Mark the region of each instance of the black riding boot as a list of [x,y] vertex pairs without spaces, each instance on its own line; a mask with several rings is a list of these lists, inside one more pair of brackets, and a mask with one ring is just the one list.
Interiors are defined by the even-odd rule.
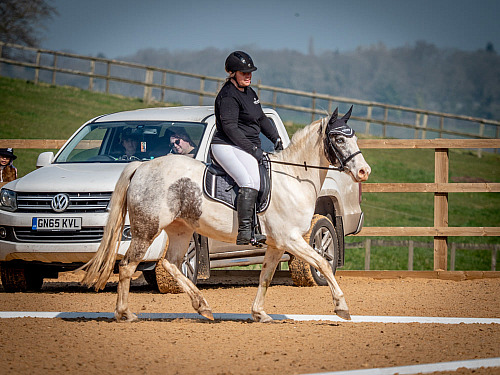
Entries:
[[[238,234],[236,242],[237,245],[245,245],[251,243],[252,229],[252,220],[253,212],[258,194],[257,190],[245,187],[241,187],[239,191],[237,199],[238,227]],[[266,236],[259,234],[255,234],[255,243],[265,243]]]

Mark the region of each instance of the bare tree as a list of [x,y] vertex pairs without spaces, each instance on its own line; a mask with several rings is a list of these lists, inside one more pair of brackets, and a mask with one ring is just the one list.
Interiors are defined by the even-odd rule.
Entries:
[[21,44],[36,47],[40,42],[43,28],[45,28],[43,22],[44,21],[58,15],[56,9],[45,0],[0,0],[0,40],[4,42]]

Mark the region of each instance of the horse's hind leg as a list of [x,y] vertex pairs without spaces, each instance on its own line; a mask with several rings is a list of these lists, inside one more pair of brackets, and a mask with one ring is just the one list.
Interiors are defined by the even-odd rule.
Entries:
[[193,234],[193,230],[182,224],[173,222],[166,230],[169,238],[169,244],[167,254],[162,261],[162,265],[165,269],[176,281],[180,287],[191,299],[193,308],[201,315],[211,320],[213,320],[212,310],[199,289],[195,286],[193,282],[186,277],[180,270],[181,265]]
[[258,291],[252,307],[252,317],[255,322],[270,322],[273,320],[264,310],[264,303],[265,295],[273,277],[277,266],[284,252],[284,251],[268,245],[265,255],[261,272],[260,274]]
[[143,239],[138,239],[133,237],[130,246],[125,255],[124,259],[121,260],[119,266],[119,281],[117,289],[117,300],[115,312],[114,314],[117,321],[133,321],[138,320],[137,316],[131,312],[128,306],[128,299],[131,279],[138,265],[144,256],[148,248],[152,242],[152,240],[148,241]]
[[287,245],[288,252],[306,262],[320,271],[326,279],[329,285],[333,298],[335,307],[334,312],[340,317],[344,319],[351,320],[349,310],[343,293],[334,276],[331,268],[327,261],[322,257],[304,240],[302,236],[298,236],[292,239]]

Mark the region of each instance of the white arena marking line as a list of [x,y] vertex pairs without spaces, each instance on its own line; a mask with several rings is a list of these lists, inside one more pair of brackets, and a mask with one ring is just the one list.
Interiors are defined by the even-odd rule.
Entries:
[[[335,315],[309,315],[287,314],[269,314],[275,320],[314,321],[324,321],[354,323],[421,323],[444,324],[500,324],[500,319],[496,318],[468,318],[446,317],[420,317],[398,316],[351,316],[352,320],[348,321],[342,319]],[[79,318],[88,319],[104,318],[109,319],[115,318],[113,313],[99,312],[28,312],[6,311],[0,313],[0,318],[22,318],[26,317],[39,318],[52,318],[75,319]],[[196,313],[139,313],[138,317],[142,319],[149,319],[153,320],[164,319],[207,319]],[[221,313],[213,313],[214,319],[232,321],[251,320],[251,314]]]
[[481,359],[436,363],[428,364],[414,365],[386,368],[379,368],[343,371],[329,372],[310,374],[308,375],[382,375],[405,374],[430,373],[438,371],[455,371],[459,368],[476,369],[482,367],[488,368],[489,367],[500,367],[500,357],[495,358]]

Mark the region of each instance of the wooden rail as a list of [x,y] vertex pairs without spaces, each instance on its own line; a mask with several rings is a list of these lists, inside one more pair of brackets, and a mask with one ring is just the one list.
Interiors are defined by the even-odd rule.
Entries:
[[[363,183],[363,193],[419,192],[434,193],[434,227],[364,227],[357,236],[427,236],[434,237],[434,270],[447,270],[448,236],[500,236],[500,227],[448,227],[448,193],[473,192],[500,192],[500,183],[448,183],[448,176],[449,164],[448,153],[449,148],[484,148],[493,149],[500,148],[500,139],[445,139],[423,140],[381,139],[359,139],[358,143],[361,149],[371,148],[384,149],[435,149],[435,183]],[[44,149],[58,149],[64,144],[65,140],[38,140],[0,139],[0,148],[6,147]]]
[[448,236],[500,236],[500,227],[448,227],[448,193],[469,192],[500,192],[500,183],[449,183],[449,148],[500,148],[500,139],[481,140],[469,139],[404,140],[399,139],[362,139],[357,142],[361,149],[365,148],[390,149],[435,149],[435,183],[369,183],[363,184],[363,192],[367,193],[372,192],[384,193],[389,192],[434,192],[434,227],[364,227],[357,236],[429,236],[434,237],[434,270],[447,270]]
[[[173,91],[198,96],[198,104],[203,104],[205,97],[214,98],[226,78],[201,75],[127,62],[101,58],[84,56],[70,53],[34,48],[13,44],[0,43],[0,63],[23,67],[33,72],[33,79],[36,84],[40,81],[40,71],[52,72],[50,84],[57,85],[57,75],[66,74],[88,78],[88,90],[95,91],[95,80],[105,81],[105,92],[110,94],[110,82],[116,82],[143,87],[143,101],[148,102],[153,100],[153,89],[161,91],[159,100],[163,102],[167,91]],[[388,127],[414,129],[414,138],[426,138],[430,132],[440,136],[447,135],[460,136],[470,138],[500,138],[500,121],[449,114],[355,99],[264,85],[260,83],[253,85],[261,96],[262,91],[270,95],[272,101],[261,100],[262,105],[309,114],[312,121],[318,116],[325,116],[325,111],[332,112],[334,103],[342,103],[353,104],[358,107],[351,119],[359,121],[356,131],[371,134],[374,124],[382,126],[382,136],[386,138]],[[182,86],[167,85],[166,75],[193,79],[199,81],[198,89],[189,88]],[[457,120],[467,124],[469,129],[475,129],[472,133],[445,127],[445,121]],[[88,70],[75,70],[73,64],[63,68],[64,59],[88,63]],[[311,102],[309,106],[291,105],[291,97],[299,97]],[[131,74],[114,74],[113,68],[130,70]],[[144,79],[134,79],[133,71],[143,73]],[[96,66],[105,67],[105,73],[96,73]],[[206,88],[209,81],[216,89],[212,91]],[[44,63],[43,55],[51,60],[51,64]],[[3,50],[16,52],[10,54],[4,53],[8,56],[3,58]],[[391,120],[391,119],[407,118],[405,120]],[[359,114],[365,112],[364,116]]]

